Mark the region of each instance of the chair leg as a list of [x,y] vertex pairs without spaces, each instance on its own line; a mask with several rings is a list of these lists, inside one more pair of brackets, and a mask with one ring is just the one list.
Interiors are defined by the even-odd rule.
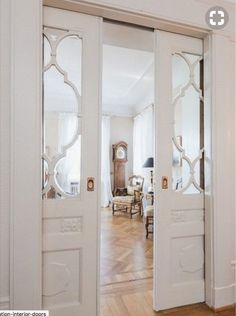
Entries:
[[114,217],[115,210],[115,206],[113,202],[112,207],[112,213]]
[[146,240],[148,238],[149,230],[148,232],[149,220],[147,215],[146,220],[146,225],[145,223],[146,231]]
[[141,201],[140,208],[140,214],[142,218],[143,216],[143,206]]

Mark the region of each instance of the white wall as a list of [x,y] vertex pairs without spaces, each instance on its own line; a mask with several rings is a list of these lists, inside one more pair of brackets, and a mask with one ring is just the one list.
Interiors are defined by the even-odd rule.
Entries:
[[111,147],[110,145],[111,151],[111,166],[112,178],[111,176],[112,182],[112,191],[113,189],[113,177],[114,165],[112,161],[112,145],[115,144],[120,141],[125,141],[128,145],[128,160],[126,164],[126,181],[127,183],[129,177],[133,175],[133,118],[131,117],[124,117],[114,116],[112,117],[111,118],[111,136],[110,141],[111,139]]
[[[236,229],[235,224],[235,193],[236,189],[235,184],[235,150],[235,122],[236,118],[235,105],[235,88],[236,84],[235,71],[236,62],[234,49],[235,43],[220,35],[215,34],[212,39],[212,64],[218,66],[213,71],[212,79],[213,83],[212,100],[212,127],[213,135],[212,139],[213,173],[213,185],[212,189],[213,197],[213,230],[214,236],[213,240],[214,276],[214,284],[213,288],[214,294],[214,306],[218,308],[225,305],[229,305],[234,302],[235,294],[235,233]],[[227,83],[227,78],[231,79]]]
[[37,309],[41,307],[41,253],[40,255],[42,210],[41,205],[41,160],[40,156],[41,150],[40,146],[41,114],[41,49],[41,33],[42,27],[41,12],[42,4],[41,0],[30,1],[24,0],[17,2],[13,0],[0,0],[0,114],[0,308]]
[[8,69],[10,61],[10,57],[8,53],[8,48],[10,44],[9,23],[10,19],[9,14],[9,6],[10,4],[8,0],[2,0],[0,3],[0,36],[1,40],[0,51],[0,62],[1,66],[0,79],[0,85],[1,89],[0,98],[0,172],[0,310],[9,307],[9,278],[10,262],[9,258],[10,252],[9,246],[10,242],[9,236],[10,232],[9,228],[10,222],[10,179],[9,175],[10,165],[10,109],[9,105],[10,95],[10,89],[9,85],[10,75]]
[[[188,26],[192,27],[193,26],[207,30],[208,28],[205,21],[205,15],[208,9],[213,6],[220,5],[227,9],[230,17],[229,22],[224,29],[218,32],[225,35],[235,36],[235,28],[234,24],[235,20],[235,7],[232,2],[221,0],[180,0],[176,1],[170,0],[150,0],[146,1],[128,0],[82,0],[83,4],[99,5],[106,7],[107,10],[106,17],[112,19],[117,19],[118,15],[119,20],[125,19],[126,22],[128,18],[130,23],[147,25],[148,22],[150,26],[155,25],[156,28],[162,29],[163,25],[160,20],[155,23],[155,21],[147,21],[146,17],[150,17],[162,19],[164,21],[175,24],[175,31],[181,31],[181,27],[175,23],[182,23],[184,26],[182,30]],[[116,9],[131,13],[125,16],[120,13],[116,15]],[[97,7],[95,7],[96,14],[101,14],[101,10]],[[44,3],[49,4],[53,2],[53,0],[44,0]],[[133,13],[140,15],[138,18],[133,15]],[[81,0],[74,0],[79,4]],[[81,5],[80,10],[85,9]],[[169,26],[165,26],[165,28]],[[171,30],[171,28],[167,30]]]
[[[234,302],[236,305],[236,196],[235,194],[234,206],[235,204],[234,215],[233,233],[234,239],[233,251],[234,255],[233,260],[231,263],[232,267],[234,271]],[[234,106],[235,104],[234,111],[234,118],[233,116],[234,124],[234,148],[234,158],[236,158],[236,126],[235,122],[236,118],[236,91],[235,87],[236,81],[236,60],[234,60],[234,83],[233,81],[234,86],[233,91],[234,89]],[[235,59],[236,53],[236,42],[235,40],[233,44],[234,46],[234,50],[232,53],[234,56]],[[234,186],[235,184],[234,190],[236,190],[236,167],[234,171],[235,173],[234,180],[235,178]]]

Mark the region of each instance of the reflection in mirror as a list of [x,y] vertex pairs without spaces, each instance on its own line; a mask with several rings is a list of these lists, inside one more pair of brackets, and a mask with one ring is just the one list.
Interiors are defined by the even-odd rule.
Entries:
[[80,159],[81,155],[81,137],[79,136],[78,140],[75,142],[73,146],[68,149],[66,153],[66,157],[62,158],[59,162],[56,167],[56,175],[55,179],[61,191],[65,192],[67,195],[71,195],[75,196],[79,194],[80,192],[80,177],[81,163]]
[[47,36],[52,44],[53,43],[54,43],[67,34],[68,34],[68,31],[66,30],[54,28],[46,27],[44,27],[44,32]]
[[53,188],[55,187],[50,186],[50,187],[44,195],[43,193],[43,199],[57,199],[61,198],[61,195],[57,193],[55,189]]
[[43,189],[47,186],[48,182],[49,175],[48,164],[43,158],[42,160],[42,189]]
[[182,53],[190,63],[192,65],[196,62],[198,61],[200,56],[198,55],[187,53]]
[[184,193],[187,194],[199,194],[199,190],[195,187],[193,183],[191,183],[191,184],[188,188]]
[[43,198],[65,198],[69,196],[77,196],[80,192],[81,127],[81,89],[82,67],[82,41],[77,34],[71,33],[65,30],[61,30],[52,28],[45,28],[44,45],[44,65],[43,90],[43,153],[48,161],[50,161],[49,167],[45,162],[43,165],[43,185],[44,191]]
[[[44,145],[45,153],[51,158],[58,154],[62,152],[62,146],[68,145],[73,139],[75,135],[77,128],[77,117],[78,109],[76,96],[72,88],[68,85],[63,82],[63,77],[57,70],[53,65],[44,75]],[[62,142],[59,136],[67,133]],[[70,130],[62,130],[70,124]]]
[[[172,150],[173,154],[172,167],[172,189],[175,191],[179,191],[183,188],[182,179],[182,168],[181,170],[182,164],[182,157],[181,153],[178,149],[174,142],[174,140],[172,140],[172,145],[173,149]],[[179,143],[178,145],[180,145]],[[176,140],[177,142],[177,139]]]
[[174,165],[173,168],[173,180],[172,182],[173,190],[180,191],[188,185],[190,178],[190,169],[189,165],[186,160],[182,159],[181,160],[181,164],[177,166],[178,165]]
[[[75,36],[71,35],[64,38],[59,44],[57,48],[57,62],[60,68],[67,73],[69,81],[73,82],[77,89],[79,94],[81,95],[81,77],[82,71],[81,73],[82,64],[81,66],[82,48],[82,40],[77,36]],[[67,57],[70,56],[70,58]]]
[[186,91],[184,97],[180,98],[176,104],[174,109],[175,113],[175,123],[174,130],[175,136],[181,135],[182,142],[182,146],[185,151],[185,155],[192,160],[196,158],[199,154],[200,146],[200,102],[199,95],[191,85]]
[[44,145],[45,143],[44,153],[50,158],[54,157],[59,154],[63,152],[63,148],[71,143],[76,137],[80,131],[80,120],[74,113],[70,113],[51,111],[53,112],[45,112],[45,115],[44,119],[45,123],[44,129],[45,127],[45,140]]
[[[200,193],[201,188],[203,188],[203,172],[201,173],[203,169],[203,158],[194,165],[195,159],[198,159],[200,152],[203,147],[203,102],[201,96],[202,83],[200,79],[202,74],[201,64],[199,56],[183,53],[182,56],[177,54],[172,56],[172,89],[174,112],[173,146],[172,181],[172,188],[176,191],[182,191],[186,194],[191,194]],[[194,172],[194,174],[191,173],[191,167]]]
[[173,56],[172,54],[172,87],[173,95],[174,97],[179,94],[180,90],[180,88],[184,87],[189,81],[190,74],[189,67],[185,60],[179,55],[178,54],[174,54]]
[[51,47],[47,38],[46,37],[45,35],[43,38],[44,51],[43,56],[43,61],[44,67],[48,65],[50,61],[51,57]]
[[57,70],[55,66],[51,66],[51,68],[44,73],[44,111],[56,110],[59,112],[69,112],[80,113],[80,104],[78,104],[79,101],[76,96],[76,93],[70,85],[64,82],[64,78],[62,74]]

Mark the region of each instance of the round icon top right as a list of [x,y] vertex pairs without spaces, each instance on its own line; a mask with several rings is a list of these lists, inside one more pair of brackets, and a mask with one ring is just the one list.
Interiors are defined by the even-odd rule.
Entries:
[[215,7],[212,7],[207,11],[206,16],[205,15],[207,25],[211,28],[216,30],[223,29],[227,24],[229,20],[229,15],[227,11],[222,7],[218,6],[213,6]]

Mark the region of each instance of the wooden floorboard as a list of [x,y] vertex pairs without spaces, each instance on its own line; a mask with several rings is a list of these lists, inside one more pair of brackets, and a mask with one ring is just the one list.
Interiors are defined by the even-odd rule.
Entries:
[[141,217],[137,215],[130,219],[129,216],[123,213],[117,213],[113,217],[110,209],[102,209],[102,219],[101,230],[102,234],[101,241],[101,316],[174,316],[235,316],[235,312],[233,308],[228,310],[215,313],[204,304],[197,304],[159,312],[154,312],[152,308],[153,300],[152,301],[153,277],[153,245],[152,236],[146,241],[145,234],[144,224]]

